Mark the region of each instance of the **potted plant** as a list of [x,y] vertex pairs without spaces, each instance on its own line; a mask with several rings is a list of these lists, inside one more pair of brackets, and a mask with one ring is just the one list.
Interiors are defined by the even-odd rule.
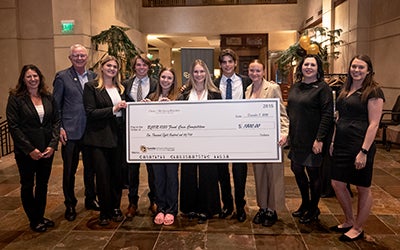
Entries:
[[[318,54],[323,62],[324,66],[324,70],[327,71],[329,67],[331,59],[338,59],[340,52],[334,49],[344,42],[339,39],[342,29],[328,30],[328,28],[322,27],[315,27],[307,30],[303,33],[298,42],[290,46],[287,50],[283,51],[277,61],[278,69],[284,78],[288,75],[289,71],[293,70],[293,65],[295,65],[307,54]],[[319,39],[320,37],[319,42],[315,39],[318,35]]]
[[[104,56],[108,54],[113,56],[117,58],[121,63],[121,74],[123,79],[129,78],[133,74],[132,69],[131,60],[138,54],[142,53],[131,41],[125,32],[130,28],[112,25],[108,30],[104,30],[99,34],[91,37],[92,46],[94,50],[99,51],[99,45],[103,44],[107,44],[107,51],[101,56],[100,60],[95,63],[92,68],[96,68]],[[149,73],[153,77],[157,77],[160,70],[162,66],[159,62],[159,58],[151,60],[152,64]]]

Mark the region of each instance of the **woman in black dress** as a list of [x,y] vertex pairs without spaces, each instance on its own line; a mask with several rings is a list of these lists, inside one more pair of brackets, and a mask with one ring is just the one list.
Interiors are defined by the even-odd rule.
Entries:
[[320,212],[318,205],[321,193],[321,182],[320,171],[322,163],[324,149],[330,143],[326,141],[333,126],[333,101],[331,89],[324,81],[324,74],[321,59],[316,55],[307,55],[300,63],[297,68],[296,81],[290,91],[288,99],[289,133],[290,148],[289,157],[291,160],[291,169],[295,175],[296,182],[300,190],[302,201],[301,205],[298,210],[291,214],[295,217],[300,217],[299,223],[309,223],[318,219]]
[[[221,212],[221,208],[218,181],[218,173],[217,164],[213,163],[181,163],[181,179],[180,202],[180,208],[182,212],[188,215],[189,219],[198,216],[198,223],[201,224],[205,223],[212,216]],[[221,94],[219,89],[213,84],[207,65],[202,60],[197,59],[192,64],[189,78],[185,89],[182,94],[178,96],[178,100],[201,101],[205,101],[213,99],[222,99]]]
[[[383,106],[384,96],[382,91],[373,79],[373,69],[371,61],[369,57],[364,55],[354,56],[350,63],[348,76],[348,80],[340,94],[337,102],[338,118],[335,130],[335,134],[330,149],[333,154],[334,162],[331,175],[332,183],[337,198],[345,214],[345,220],[342,224],[332,227],[331,230],[344,233],[339,239],[342,241],[351,241],[363,238],[363,227],[369,215],[372,204],[372,196],[370,188],[372,177],[373,162],[376,149],[374,141],[378,128]],[[358,194],[358,209],[356,219],[353,214],[351,197],[346,188],[346,183],[350,183],[357,186]]]

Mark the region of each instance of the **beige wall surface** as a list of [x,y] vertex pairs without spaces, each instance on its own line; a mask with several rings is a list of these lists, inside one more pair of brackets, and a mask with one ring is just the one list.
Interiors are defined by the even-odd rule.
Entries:
[[23,65],[28,64],[34,64],[38,66],[47,80],[46,83],[49,83],[48,79],[54,70],[53,28],[52,23],[52,5],[51,0],[33,1],[27,0],[9,1],[0,1],[0,45],[2,49],[2,59],[0,59],[0,75],[2,75],[2,80],[0,83],[0,116],[5,117],[5,110],[8,97],[8,90],[16,85],[20,71]]
[[298,4],[286,4],[235,6],[212,6],[206,7],[144,8],[140,9],[140,26],[143,33],[162,34],[183,34],[187,33],[208,35],[206,34],[239,34],[266,33],[274,31],[293,30],[298,30],[302,23],[304,13],[302,13],[303,9],[303,1],[298,1]]
[[366,54],[370,56],[373,63],[375,74],[375,78],[380,84],[385,94],[386,100],[385,109],[390,109],[393,105],[397,97],[400,93],[400,80],[398,59],[400,56],[400,1],[394,0],[388,0],[384,1],[376,0],[355,0],[344,2],[335,8],[335,15],[334,26],[343,30],[341,38],[344,42],[340,49],[341,54],[339,59],[334,62],[334,73],[347,73],[349,62],[354,55],[359,54]]
[[385,109],[391,109],[398,95],[400,95],[400,76],[399,72],[400,66],[399,60],[400,56],[400,1],[396,0],[387,0],[383,1],[379,0],[370,0],[371,4],[370,13],[367,14],[370,21],[370,38],[369,42],[371,58],[373,61],[376,80],[382,85],[386,98]]
[[[132,28],[126,32],[131,40],[140,50],[145,51],[147,44],[146,36],[132,27],[138,26],[138,1],[118,0],[114,1],[106,0],[98,0],[94,1],[82,0],[63,1],[53,0],[54,28],[55,43],[54,44],[55,50],[56,72],[70,66],[70,61],[68,60],[69,48],[72,44],[81,43],[89,49],[90,53],[88,67],[93,66],[104,53],[107,46],[100,46],[100,52],[92,51],[90,37],[99,34],[101,31],[109,29],[113,25]],[[75,20],[74,32],[70,34],[61,34],[61,20]]]

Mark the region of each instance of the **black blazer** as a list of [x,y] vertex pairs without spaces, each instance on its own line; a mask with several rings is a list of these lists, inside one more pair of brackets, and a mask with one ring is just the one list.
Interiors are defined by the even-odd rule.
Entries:
[[[247,76],[241,75],[235,73],[235,75],[239,77],[241,79],[242,83],[243,93],[243,97],[241,98],[245,99],[245,93],[248,86],[252,83],[251,79]],[[216,85],[219,88],[221,80],[222,77],[220,77],[214,80],[215,87]]]
[[43,122],[41,124],[39,116],[29,95],[22,95],[18,96],[11,94],[8,99],[6,111],[10,132],[14,142],[14,150],[16,155],[19,154],[27,155],[31,152],[36,149],[36,148],[42,152],[48,147],[50,147],[57,151],[59,138],[60,124],[60,118],[56,102],[51,94],[42,96],[42,101],[45,113],[43,118]]
[[[113,103],[105,88],[101,89],[97,89],[98,83],[97,81],[91,81],[85,84],[83,95],[83,100],[87,118],[87,124],[84,136],[84,144],[91,146],[109,148],[113,148],[118,146],[118,138],[122,123],[122,118],[118,119],[113,113]],[[125,101],[124,95],[121,95],[121,99]]]
[[[186,88],[183,93],[180,94],[177,98],[177,100],[188,100],[190,95],[191,89],[193,88]],[[221,93],[217,92],[213,92],[209,91],[208,92],[207,100],[220,99],[222,99]]]
[[[136,76],[133,77],[124,81],[122,84],[124,86],[125,90],[124,92],[126,101],[128,102],[132,102],[136,101],[132,99],[129,94],[130,94]],[[155,79],[151,77],[149,77],[150,84],[150,88],[149,92],[146,96],[145,98],[148,98],[150,94],[151,94],[156,91],[157,86],[158,82],[157,79]]]

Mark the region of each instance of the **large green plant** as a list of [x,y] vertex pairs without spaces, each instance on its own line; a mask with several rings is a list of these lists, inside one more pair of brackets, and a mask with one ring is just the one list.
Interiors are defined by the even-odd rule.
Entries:
[[[324,27],[317,27],[310,29],[306,30],[301,36],[307,36],[317,34],[319,34],[320,38],[320,42],[315,41],[311,41],[312,44],[316,44],[320,50],[318,54],[321,58],[324,65],[324,69],[328,69],[331,59],[337,59],[341,53],[339,51],[335,51],[335,48],[341,45],[343,41],[339,39],[342,31],[341,29],[330,30]],[[288,76],[289,71],[293,69],[293,65],[297,64],[308,52],[302,47],[298,41],[287,49],[283,51],[277,61],[278,68],[282,76]]]
[[107,45],[107,52],[102,55],[99,61],[94,64],[93,68],[96,68],[105,55],[111,55],[115,57],[120,61],[122,66],[121,71],[123,79],[127,78],[132,74],[131,59],[140,53],[140,51],[131,41],[125,32],[130,28],[117,26],[112,25],[108,30],[104,30],[99,34],[91,37],[92,46],[94,50],[99,51],[99,45],[103,44]]
[[[105,55],[111,55],[117,58],[121,63],[121,73],[123,80],[133,75],[131,62],[134,57],[142,52],[133,44],[125,32],[130,28],[117,26],[112,25],[108,30],[104,30],[99,34],[91,37],[92,47],[97,51],[99,51],[99,45],[103,44],[107,45],[107,52],[104,53],[98,61],[94,64],[92,68],[96,68]],[[162,66],[159,59],[157,58],[151,61],[151,67],[149,71],[149,75],[155,78],[157,78]]]

